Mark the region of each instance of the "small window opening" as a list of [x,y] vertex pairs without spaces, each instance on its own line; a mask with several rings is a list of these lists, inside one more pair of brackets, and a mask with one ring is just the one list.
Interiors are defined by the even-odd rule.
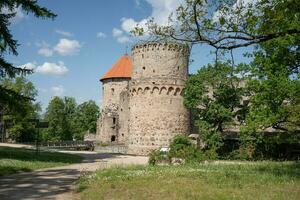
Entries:
[[155,73],[155,70],[153,70],[153,73]]
[[112,95],[114,95],[114,88],[111,88]]
[[144,58],[144,54],[142,54],[142,58]]
[[145,70],[145,67],[143,67],[143,70]]
[[113,124],[116,124],[116,118],[114,116],[113,120]]
[[111,142],[115,142],[116,141],[116,137],[117,136],[113,135],[111,137]]

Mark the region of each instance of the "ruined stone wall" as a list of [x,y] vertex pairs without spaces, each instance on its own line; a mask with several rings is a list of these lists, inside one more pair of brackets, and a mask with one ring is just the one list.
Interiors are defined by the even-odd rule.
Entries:
[[137,45],[132,48],[133,70],[132,79],[130,83],[130,132],[129,137],[126,141],[128,148],[128,153],[135,154],[148,154],[151,150],[159,148],[164,146],[168,146],[171,139],[178,134],[185,134],[189,133],[189,111],[184,107],[182,93],[183,93],[184,85],[188,75],[188,64],[189,50],[187,46],[174,43],[163,44],[161,43],[148,43],[143,45]]
[[120,144],[124,144],[128,137],[129,129],[129,124],[130,120],[129,115],[129,107],[130,95],[128,90],[124,90],[126,91],[121,92],[120,97],[119,118],[118,123],[119,130],[118,128],[118,143]]
[[120,95],[123,91],[127,91],[129,86],[129,80],[131,79],[125,78],[113,78],[111,79],[107,79],[103,80],[102,90],[103,94],[103,99],[101,113],[101,117],[98,121],[97,134],[97,138],[100,142],[105,143],[115,142],[116,143],[118,142],[119,124],[120,97]]

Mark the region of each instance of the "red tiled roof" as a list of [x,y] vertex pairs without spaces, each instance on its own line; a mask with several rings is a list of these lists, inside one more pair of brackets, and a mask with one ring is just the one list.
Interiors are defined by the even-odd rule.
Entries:
[[130,57],[126,54],[120,58],[101,78],[100,81],[105,80],[103,79],[114,78],[131,78],[132,70],[132,61]]

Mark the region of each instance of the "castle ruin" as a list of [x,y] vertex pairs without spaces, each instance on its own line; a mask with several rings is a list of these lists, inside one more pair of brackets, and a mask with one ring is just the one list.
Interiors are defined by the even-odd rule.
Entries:
[[183,44],[175,43],[147,42],[149,43],[133,45],[131,56],[126,54],[117,61],[107,73],[100,79],[103,85],[102,114],[98,121],[97,132],[97,138],[101,143],[110,144],[124,144],[127,148],[127,153],[131,154],[144,155],[148,154],[151,150],[163,147],[167,147],[174,136],[178,134],[189,134],[190,130],[190,112],[184,107],[182,94],[185,82],[188,76],[189,47]]

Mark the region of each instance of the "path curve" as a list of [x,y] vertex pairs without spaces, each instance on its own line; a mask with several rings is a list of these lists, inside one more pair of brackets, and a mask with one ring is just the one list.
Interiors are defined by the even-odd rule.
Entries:
[[137,165],[145,165],[149,158],[142,156],[135,156],[111,154],[103,154],[92,152],[71,152],[82,155],[84,159],[82,163],[69,165],[65,166],[38,170],[31,172],[27,172],[16,174],[0,177],[0,200],[24,200],[39,199],[46,200],[53,199],[57,200],[74,199],[79,199],[79,196],[73,191],[74,187],[74,183],[83,173],[92,172],[98,169],[102,169],[114,166]]

